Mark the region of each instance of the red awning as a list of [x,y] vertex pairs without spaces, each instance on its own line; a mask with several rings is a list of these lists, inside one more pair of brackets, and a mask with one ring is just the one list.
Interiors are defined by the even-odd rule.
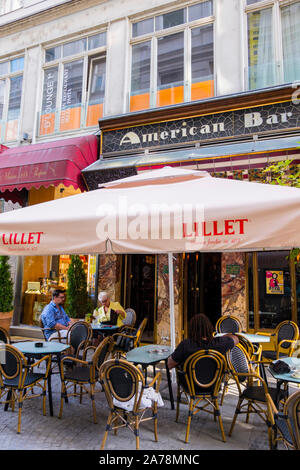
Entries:
[[98,146],[98,141],[95,135],[85,136],[51,142],[30,145],[8,149],[3,151],[0,155],[0,193],[0,197],[7,199],[7,191],[11,192],[20,191],[24,188],[28,190],[33,187],[37,189],[43,186],[47,188],[51,185],[56,186],[60,184],[67,186],[71,185],[76,189],[87,190],[81,173],[83,169],[97,160]]

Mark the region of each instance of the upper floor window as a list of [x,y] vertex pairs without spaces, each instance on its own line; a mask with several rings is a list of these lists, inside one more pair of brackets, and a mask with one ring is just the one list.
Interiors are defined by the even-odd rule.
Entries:
[[300,1],[296,1],[288,4],[279,0],[274,0],[266,5],[259,1],[247,0],[248,63],[248,85],[249,89],[253,89],[266,87],[282,83],[289,83],[300,79]]
[[99,118],[103,115],[106,73],[106,57],[105,53],[106,33],[102,32],[45,49],[45,59],[39,135],[44,135],[91,126],[97,126]]
[[139,21],[132,24],[131,61],[130,112],[152,107],[163,106],[194,100],[207,98],[214,95],[214,62],[213,1],[209,0]]
[[23,4],[23,0],[1,0],[0,5],[0,15],[3,15],[20,8],[22,8]]
[[1,127],[0,132],[2,142],[14,141],[18,139],[22,96],[23,73],[24,65],[24,57],[20,57],[0,62],[0,123]]

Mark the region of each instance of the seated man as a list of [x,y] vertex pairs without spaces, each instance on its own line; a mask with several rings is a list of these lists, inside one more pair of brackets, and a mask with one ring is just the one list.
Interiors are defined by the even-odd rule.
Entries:
[[52,294],[52,300],[43,310],[40,318],[45,328],[50,328],[44,331],[46,339],[48,340],[59,337],[57,331],[59,331],[60,337],[65,338],[67,335],[69,328],[73,323],[73,322],[68,316],[63,308],[63,304],[65,300],[65,291],[59,289],[55,289]]
[[99,308],[94,310],[93,316],[97,321],[98,323],[105,322],[113,321],[112,314],[114,311],[117,315],[117,319],[116,324],[118,326],[122,326],[123,322],[122,320],[126,318],[126,313],[122,306],[121,306],[119,302],[112,302],[107,292],[102,291],[104,292],[100,292],[98,298],[101,304]]
[[239,338],[232,334],[226,334],[219,337],[213,337],[213,327],[207,316],[203,314],[198,314],[191,318],[189,325],[189,338],[182,341],[168,359],[168,366],[170,370],[178,365],[183,366],[184,362],[189,356],[202,349],[212,349],[224,354],[235,346],[239,342]]

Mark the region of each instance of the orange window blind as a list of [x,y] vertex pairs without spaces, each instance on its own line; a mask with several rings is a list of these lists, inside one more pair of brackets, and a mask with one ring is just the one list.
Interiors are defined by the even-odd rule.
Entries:
[[157,106],[163,106],[180,103],[184,101],[184,87],[182,86],[177,86],[179,87],[168,88],[160,90],[157,91]]

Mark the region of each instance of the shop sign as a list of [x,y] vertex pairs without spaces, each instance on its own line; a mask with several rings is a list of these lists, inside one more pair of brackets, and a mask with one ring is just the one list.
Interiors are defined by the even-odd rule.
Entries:
[[267,271],[266,272],[266,293],[269,294],[284,294],[284,286],[283,275],[283,271],[274,271],[269,270]]
[[178,146],[184,144],[220,140],[262,133],[267,134],[275,131],[290,130],[300,127],[300,107],[289,101],[272,105],[267,105],[245,109],[188,118],[108,131],[102,131],[102,155],[119,152],[123,153],[142,150],[148,148]]
[[230,265],[226,265],[226,274],[228,274],[236,276],[240,274],[240,265],[232,264],[228,264]]

